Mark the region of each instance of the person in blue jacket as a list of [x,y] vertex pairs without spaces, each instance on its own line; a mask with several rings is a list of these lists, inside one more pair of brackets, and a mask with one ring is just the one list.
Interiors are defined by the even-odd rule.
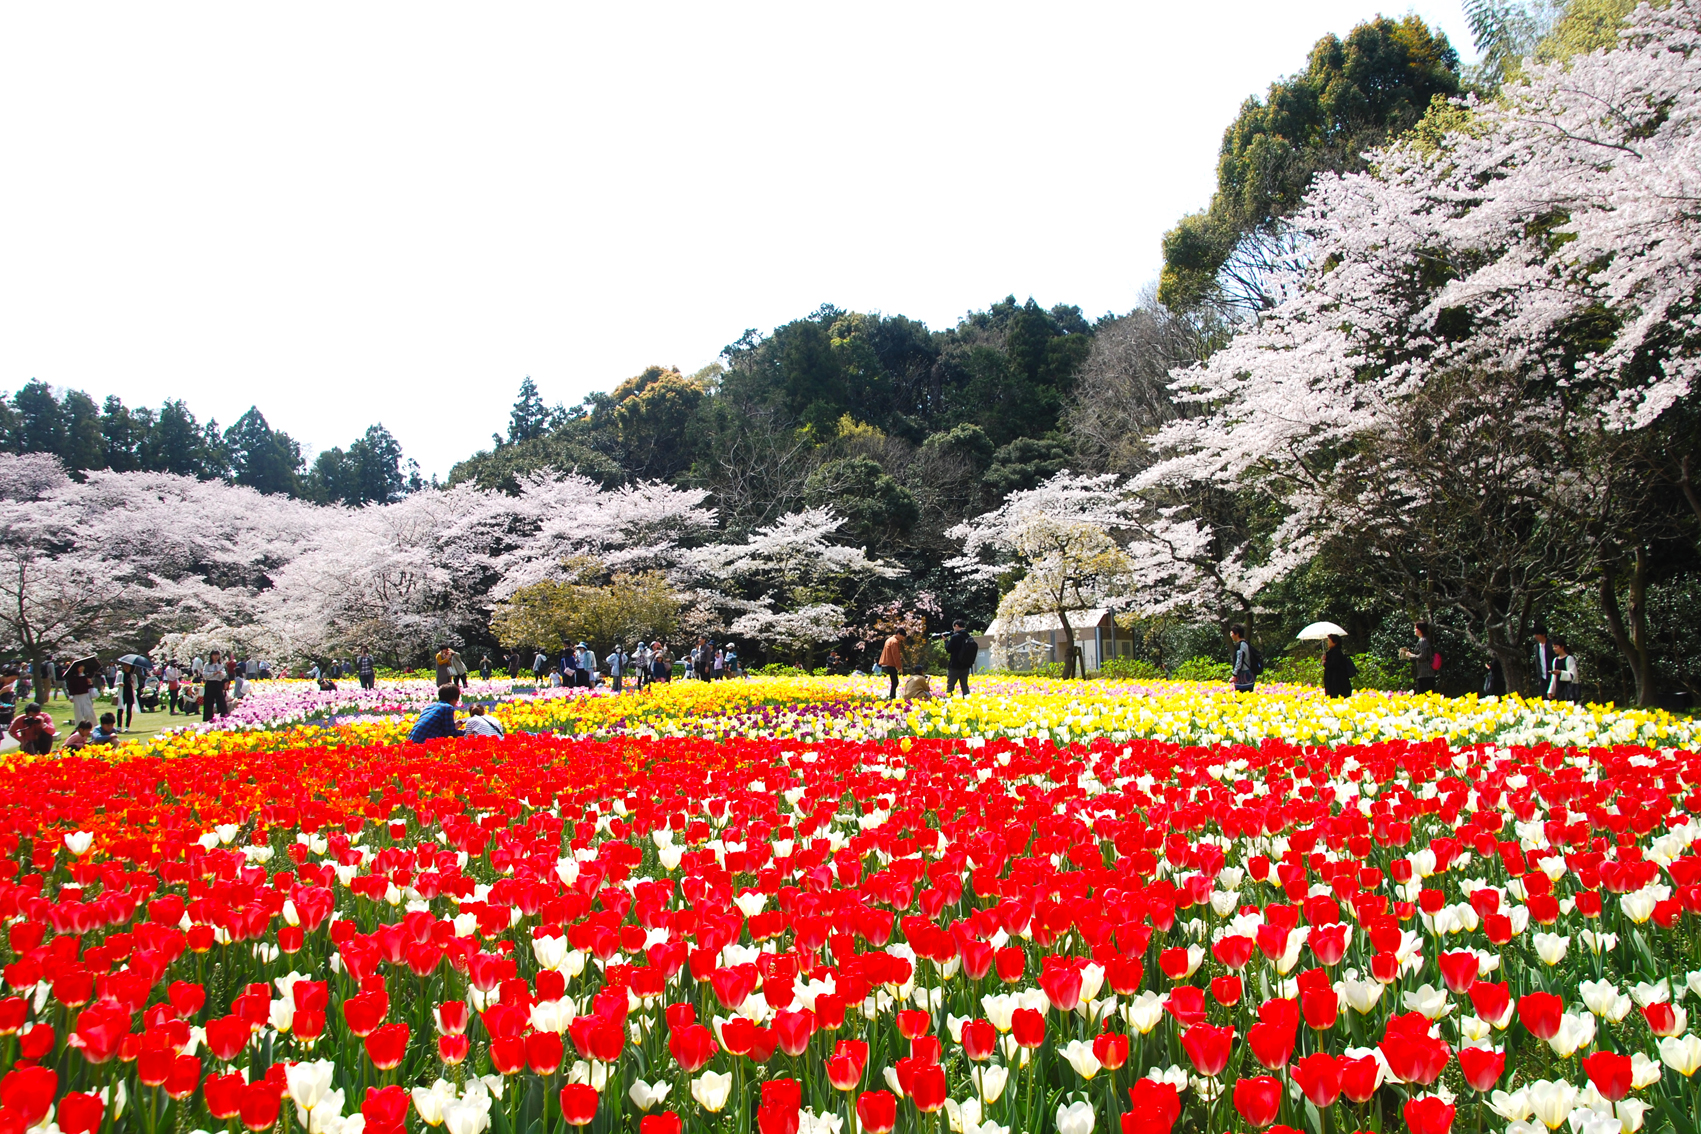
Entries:
[[463,729],[456,724],[455,709],[460,697],[459,687],[454,684],[443,684],[438,689],[438,701],[423,710],[409,734],[409,741],[418,742],[441,737],[457,737],[463,735]]

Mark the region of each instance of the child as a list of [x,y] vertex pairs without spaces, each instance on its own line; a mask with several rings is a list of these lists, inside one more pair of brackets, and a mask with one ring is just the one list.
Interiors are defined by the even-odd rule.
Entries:
[[99,727],[92,732],[92,743],[109,745],[116,744],[118,739],[118,732],[115,714],[109,712],[101,714]]
[[76,723],[75,729],[66,739],[63,746],[63,751],[75,751],[97,742],[93,737],[94,723],[87,720],[82,720]]

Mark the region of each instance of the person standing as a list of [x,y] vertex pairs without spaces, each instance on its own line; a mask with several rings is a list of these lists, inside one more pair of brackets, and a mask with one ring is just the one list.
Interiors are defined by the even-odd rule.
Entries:
[[133,715],[137,698],[140,675],[131,664],[121,664],[120,670],[119,702],[115,716],[116,722],[120,727],[121,731],[128,732],[133,722]]
[[492,671],[492,663],[487,653],[480,656],[479,669],[482,680],[489,681]]
[[1414,693],[1421,694],[1434,692],[1437,674],[1441,665],[1440,656],[1433,646],[1431,625],[1424,621],[1414,622],[1414,631],[1419,641],[1415,648],[1402,648],[1401,655],[1411,661],[1412,665]]
[[541,682],[544,674],[549,664],[549,660],[547,656],[543,651],[539,650],[535,655],[533,662],[533,671],[535,680]]
[[620,644],[616,644],[606,658],[605,663],[611,680],[612,688],[615,693],[621,692],[623,677],[629,663],[628,656]]
[[513,648],[508,654],[506,659],[510,680],[516,680],[522,664],[520,653],[517,648]]
[[632,667],[635,678],[636,687],[640,690],[646,688],[651,678],[651,668],[653,661],[652,653],[649,646],[640,639],[632,655]]
[[1323,687],[1326,697],[1343,698],[1352,696],[1352,679],[1356,674],[1356,667],[1350,658],[1345,655],[1337,635],[1329,634],[1325,639],[1328,644],[1323,659]]
[[1247,638],[1246,626],[1237,623],[1230,626],[1230,635],[1234,650],[1231,674],[1231,679],[1234,689],[1238,692],[1250,692],[1254,690],[1257,674],[1252,648]]
[[162,674],[162,678],[166,685],[168,697],[169,715],[176,715],[179,707],[180,689],[183,674],[174,659],[168,661]]
[[225,691],[228,675],[225,667],[220,661],[219,651],[212,651],[201,670],[200,676],[203,687],[203,721],[209,723],[217,717],[228,715]]
[[968,678],[978,654],[978,643],[967,630],[965,621],[959,618],[953,621],[953,630],[944,644],[947,657],[947,696],[951,695],[954,689],[960,686],[963,696],[969,696]]
[[652,673],[652,680],[657,682],[666,683],[671,680],[673,659],[671,652],[660,640],[651,643]]
[[453,667],[454,651],[446,644],[442,644],[434,656],[435,676],[435,682],[440,688],[446,685],[457,684]]
[[367,647],[362,646],[356,660],[356,665],[361,688],[369,690],[375,688],[375,661]]
[[82,663],[72,666],[64,676],[64,685],[73,709],[73,720],[67,723],[74,725],[76,721],[95,719],[94,705],[94,683],[97,678],[93,675],[84,671],[90,667]]
[[1484,696],[1504,696],[1507,692],[1503,666],[1498,658],[1491,657],[1485,664],[1485,677],[1482,691]]
[[1577,659],[1571,652],[1567,640],[1556,638],[1553,642],[1554,660],[1551,668],[1550,683],[1547,695],[1550,700],[1581,702],[1581,695]]
[[884,644],[878,663],[889,679],[889,692],[886,699],[891,701],[896,699],[903,661],[903,651],[907,638],[906,630],[900,629],[890,635]]
[[1546,699],[1549,695],[1555,652],[1549,641],[1549,635],[1543,627],[1535,631],[1533,635],[1535,644],[1534,648],[1535,674],[1539,695]]

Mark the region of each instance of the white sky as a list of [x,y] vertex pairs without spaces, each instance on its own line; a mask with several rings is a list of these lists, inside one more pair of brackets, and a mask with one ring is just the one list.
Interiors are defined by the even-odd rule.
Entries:
[[1184,3],[639,5],[362,3],[12,3],[0,11],[0,391],[34,379],[151,406],[175,396],[226,426],[252,403],[311,450],[345,444],[380,419],[428,473],[442,474],[504,427],[518,382],[530,373],[548,401],[572,403],[655,362],[695,370],[751,326],[766,331],[821,304],[905,314],[939,328],[1006,295],[1080,305],[1089,316],[1128,309],[1159,268],[1161,233],[1209,199],[1220,135],[1244,98],[1300,67],[1312,42],[1376,14],[1416,11],[1473,57],[1458,0],[1377,5],[1373,0]]

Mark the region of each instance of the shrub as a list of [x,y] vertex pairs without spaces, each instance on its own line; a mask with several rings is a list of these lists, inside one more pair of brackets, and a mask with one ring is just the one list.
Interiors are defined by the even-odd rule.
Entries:
[[1172,676],[1179,680],[1206,682],[1220,682],[1229,680],[1232,673],[1232,666],[1229,662],[1218,661],[1204,657],[1195,657],[1183,663],[1175,669]]
[[1114,680],[1152,680],[1164,678],[1163,670],[1149,660],[1120,657],[1111,657],[1104,661],[1099,671],[1101,677]]
[[806,676],[808,672],[797,666],[785,663],[771,663],[753,668],[749,672],[756,676]]
[[1316,653],[1309,652],[1298,655],[1288,655],[1271,660],[1259,678],[1260,682],[1278,682],[1316,686],[1322,686],[1322,659]]
[[1410,669],[1409,664],[1385,661],[1369,653],[1363,653],[1352,656],[1358,673],[1353,679],[1353,689],[1368,689],[1392,691],[1405,691],[1411,688]]

